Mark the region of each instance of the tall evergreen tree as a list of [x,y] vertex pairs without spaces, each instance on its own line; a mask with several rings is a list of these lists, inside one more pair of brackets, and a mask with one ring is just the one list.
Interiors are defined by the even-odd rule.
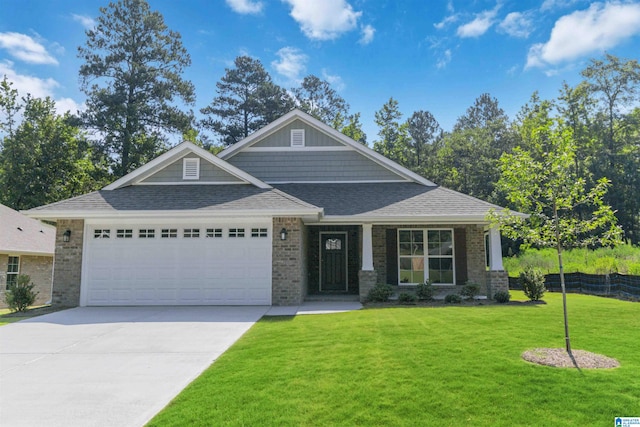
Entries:
[[240,56],[235,59],[233,68],[227,68],[223,77],[216,83],[217,93],[210,105],[200,110],[205,117],[201,122],[202,126],[216,133],[225,145],[230,145],[235,143],[294,108],[294,102],[285,90],[273,82],[271,77],[259,60],[246,56]]
[[340,117],[347,118],[349,106],[346,102],[331,86],[327,81],[321,79],[314,75],[309,75],[304,78],[299,87],[291,89],[296,103],[296,107],[325,123],[331,125],[336,123],[336,119]]
[[192,121],[192,113],[180,110],[178,103],[192,104],[195,99],[193,84],[180,76],[185,68],[191,64],[190,57],[182,43],[180,34],[168,29],[161,14],[151,10],[146,0],[119,0],[100,9],[96,27],[86,31],[86,44],[78,48],[78,56],[85,62],[80,68],[81,89],[87,94],[87,109],[83,116],[86,125],[97,132],[101,140],[97,145],[106,153],[114,157],[113,172],[116,177],[122,176],[151,159],[164,148],[168,133],[181,133],[189,129]]
[[408,161],[409,134],[407,124],[401,121],[402,115],[398,106],[398,101],[391,97],[383,106],[380,110],[375,112],[375,122],[379,128],[378,134],[380,139],[374,142],[374,150],[390,159],[395,161],[404,166],[409,166]]
[[410,147],[410,164],[415,171],[419,171],[425,164],[428,158],[434,151],[434,144],[442,137],[443,132],[434,116],[428,111],[424,111],[420,110],[413,113],[407,122],[409,134],[411,138]]

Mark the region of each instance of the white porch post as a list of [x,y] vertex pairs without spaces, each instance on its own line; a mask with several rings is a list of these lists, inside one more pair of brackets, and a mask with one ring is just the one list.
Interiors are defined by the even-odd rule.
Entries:
[[500,231],[498,227],[490,227],[489,230],[489,240],[490,252],[489,256],[490,262],[490,271],[503,271],[504,269],[502,261],[502,255],[501,242]]
[[373,271],[374,269],[373,265],[372,234],[372,224],[368,223],[363,223],[362,226],[363,237],[362,246],[362,271]]

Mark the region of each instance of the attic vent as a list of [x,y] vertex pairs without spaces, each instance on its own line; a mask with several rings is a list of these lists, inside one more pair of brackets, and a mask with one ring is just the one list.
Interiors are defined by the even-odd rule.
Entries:
[[195,180],[199,179],[199,172],[200,158],[183,158],[183,180]]
[[304,147],[305,145],[305,130],[303,129],[292,129],[291,132],[291,147]]

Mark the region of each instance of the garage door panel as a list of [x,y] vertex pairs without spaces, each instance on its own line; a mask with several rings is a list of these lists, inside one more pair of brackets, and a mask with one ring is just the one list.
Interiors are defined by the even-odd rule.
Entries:
[[[269,222],[263,223],[235,223],[231,226],[223,227],[223,237],[206,238],[206,226],[200,226],[200,238],[183,238],[184,228],[198,228],[191,225],[155,225],[155,238],[139,238],[138,229],[151,227],[140,225],[97,225],[92,228],[111,229],[111,237],[95,239],[92,229],[88,233],[83,291],[86,305],[188,305],[205,304],[209,305],[252,304],[271,305],[271,238],[251,238],[250,228],[271,228]],[[228,238],[228,228],[245,228],[245,238]],[[116,238],[116,229],[132,229],[132,238]],[[161,229],[177,229],[176,238],[161,238]]]

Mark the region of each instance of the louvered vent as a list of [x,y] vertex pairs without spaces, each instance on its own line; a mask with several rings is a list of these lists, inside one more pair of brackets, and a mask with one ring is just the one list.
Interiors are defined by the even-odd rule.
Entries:
[[305,145],[305,133],[304,129],[292,129],[291,132],[291,147],[304,147]]
[[199,180],[199,164],[200,158],[184,158],[183,161],[183,180]]

